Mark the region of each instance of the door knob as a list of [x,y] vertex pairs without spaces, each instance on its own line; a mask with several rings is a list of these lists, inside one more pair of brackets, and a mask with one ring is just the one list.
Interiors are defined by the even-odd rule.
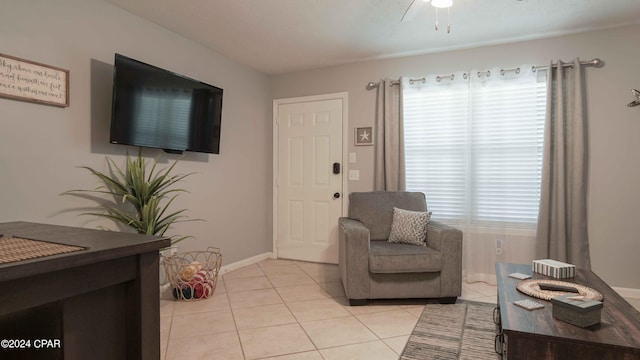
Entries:
[[336,192],[333,194],[333,198],[336,199],[340,198],[340,196],[341,196],[339,192]]

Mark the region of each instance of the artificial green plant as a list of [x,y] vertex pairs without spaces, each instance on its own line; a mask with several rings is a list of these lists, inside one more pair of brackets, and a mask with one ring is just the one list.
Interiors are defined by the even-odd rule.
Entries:
[[[92,190],[72,190],[65,193],[77,194],[83,192],[113,196],[115,203],[103,203],[104,212],[89,212],[84,214],[107,218],[130,227],[140,234],[163,236],[172,224],[183,221],[188,221],[184,215],[185,209],[169,212],[169,207],[179,194],[187,190],[172,187],[177,183],[192,174],[170,175],[179,160],[175,160],[167,169],[157,171],[158,156],[153,161],[150,169],[147,173],[147,165],[139,150],[137,158],[133,158],[127,153],[126,167],[123,171],[111,158],[107,157],[109,174],[104,173],[87,166],[80,167],[89,171],[101,181],[102,185]],[[170,236],[172,245],[191,236]]]

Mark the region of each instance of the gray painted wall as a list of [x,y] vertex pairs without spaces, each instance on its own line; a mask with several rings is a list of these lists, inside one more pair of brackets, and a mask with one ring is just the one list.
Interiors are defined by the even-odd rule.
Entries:
[[[640,263],[635,259],[640,252],[640,223],[635,218],[640,200],[640,193],[635,187],[640,181],[640,172],[636,154],[640,153],[640,110],[624,106],[631,100],[630,89],[640,87],[638,34],[640,25],[555,38],[398,59],[374,61],[272,77],[268,77],[234,62],[191,41],[103,2],[95,0],[6,0],[0,15],[0,52],[70,70],[71,106],[65,109],[5,99],[0,100],[0,221],[22,220],[74,226],[116,228],[108,222],[80,216],[78,208],[92,206],[92,202],[58,194],[70,189],[95,187],[95,180],[76,166],[85,165],[106,170],[105,155],[123,164],[126,147],[108,144],[113,54],[117,52],[225,88],[221,155],[187,154],[178,167],[179,173],[196,172],[182,186],[189,191],[175,205],[190,208],[189,216],[206,221],[176,225],[174,233],[196,236],[180,244],[183,250],[194,250],[214,246],[221,247],[226,265],[272,251],[272,182],[271,99],[341,92],[349,92],[350,139],[354,127],[373,124],[375,92],[365,90],[365,83],[384,77],[413,76],[503,65],[508,67],[524,63],[545,64],[551,60],[600,57],[607,63],[603,69],[587,69],[591,142],[590,192],[589,196],[591,249],[594,270],[614,286],[640,289]],[[373,147],[351,147],[348,151],[357,153],[357,164],[347,164],[348,168],[360,170],[361,180],[350,184],[349,191],[366,191],[372,189]],[[144,154],[152,158],[162,153],[146,149]],[[176,158],[162,154],[163,160]]]
[[[271,165],[271,110],[270,81],[267,76],[238,64],[189,40],[101,1],[91,0],[3,0],[0,16],[0,53],[14,56],[70,70],[70,108],[60,108],[0,98],[0,221],[29,221],[94,228],[98,226],[117,228],[110,222],[80,215],[79,207],[93,206],[93,202],[58,194],[71,189],[96,187],[98,183],[89,173],[77,167],[83,164],[106,171],[105,155],[123,165],[127,146],[108,144],[109,132],[113,55],[117,52],[223,88],[224,92],[221,155],[187,153],[177,167],[177,173],[196,173],[179,185],[189,191],[176,201],[176,208],[190,208],[189,216],[205,221],[178,224],[171,233],[195,236],[179,244],[182,251],[204,249],[210,246],[221,247],[224,265],[272,251]],[[146,148],[144,155],[152,158],[160,154],[165,163],[177,157]],[[134,155],[138,148],[129,148]]]
[[[353,127],[370,125],[374,123],[375,91],[364,90],[367,83],[386,77],[397,79],[401,76],[420,77],[430,74],[448,74],[456,70],[486,69],[496,66],[512,67],[523,64],[544,65],[553,60],[562,59],[566,61],[579,57],[584,61],[598,56],[607,64],[601,69],[590,68],[586,70],[590,137],[589,220],[590,242],[593,270],[613,286],[640,289],[640,262],[637,257],[640,252],[640,223],[636,218],[640,204],[640,164],[637,159],[640,152],[640,108],[627,108],[626,104],[632,100],[630,89],[640,87],[640,52],[639,41],[640,25],[636,25],[548,39],[485,47],[428,55],[373,61],[277,76],[273,78],[273,96],[279,98],[347,91],[349,95],[350,138],[353,138]],[[349,191],[367,191],[373,188],[373,147],[351,146],[348,151],[357,153],[357,164],[348,164],[348,169],[360,169],[360,181],[349,182]]]

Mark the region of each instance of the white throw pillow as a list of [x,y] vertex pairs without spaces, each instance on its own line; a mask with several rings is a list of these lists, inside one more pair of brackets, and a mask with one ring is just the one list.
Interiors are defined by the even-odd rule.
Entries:
[[427,225],[431,216],[431,212],[410,211],[393,207],[393,217],[390,235],[388,241],[394,243],[404,243],[423,246],[426,246],[426,241]]

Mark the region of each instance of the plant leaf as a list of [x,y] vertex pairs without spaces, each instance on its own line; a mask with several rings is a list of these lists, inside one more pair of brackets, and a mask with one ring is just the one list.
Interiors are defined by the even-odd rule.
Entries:
[[[101,205],[104,209],[104,213],[94,212],[88,212],[83,214],[106,218],[130,227],[138,233],[162,236],[175,223],[200,219],[188,219],[184,213],[188,210],[182,209],[169,212],[168,210],[179,194],[189,192],[184,189],[172,187],[194,173],[171,175],[179,160],[174,161],[164,170],[158,170],[159,157],[154,158],[150,165],[149,171],[147,171],[147,164],[139,149],[137,156],[133,157],[127,152],[124,170],[120,167],[110,158],[106,156],[109,174],[104,173],[87,166],[82,166],[98,179],[103,184],[92,190],[69,190],[62,194],[71,194],[90,193],[105,196],[111,196],[114,201],[112,205],[106,204]],[[174,235],[170,237],[174,243],[181,241],[192,236],[178,236]]]

